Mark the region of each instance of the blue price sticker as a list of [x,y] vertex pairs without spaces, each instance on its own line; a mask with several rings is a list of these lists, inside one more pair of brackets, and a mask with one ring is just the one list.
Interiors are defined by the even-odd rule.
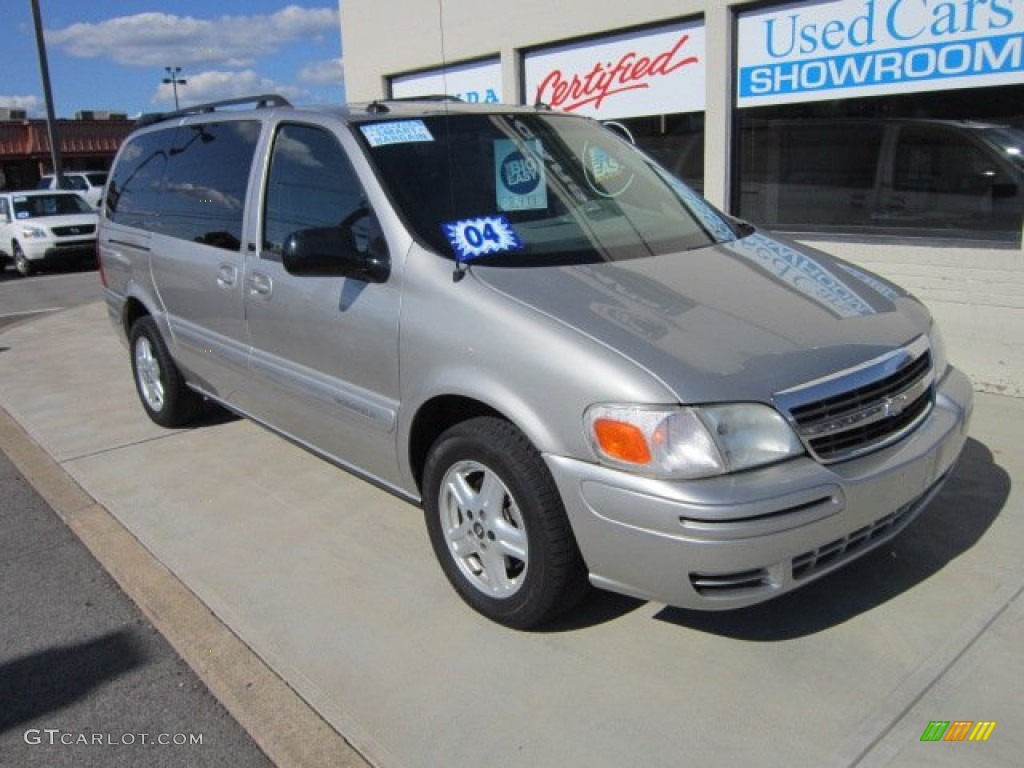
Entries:
[[509,211],[546,209],[548,205],[544,166],[541,157],[542,148],[540,142],[535,140],[527,142],[529,149],[525,155],[516,143],[507,139],[494,140],[495,174],[498,211]]
[[442,224],[442,229],[458,256],[460,261],[467,262],[482,256],[522,249],[522,243],[506,216],[499,215],[468,219]]

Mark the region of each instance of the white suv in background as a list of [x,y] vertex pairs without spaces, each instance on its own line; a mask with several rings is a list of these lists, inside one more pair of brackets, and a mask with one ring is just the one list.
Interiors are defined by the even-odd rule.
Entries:
[[28,276],[43,264],[95,261],[97,214],[78,193],[67,191],[34,191],[0,193],[0,257],[11,258],[19,275]]
[[[65,189],[77,192],[94,208],[98,208],[102,197],[108,174],[104,171],[85,171],[83,172],[65,172],[63,176],[65,180]],[[51,190],[56,189],[56,178],[52,175],[44,175],[37,184],[37,189]]]

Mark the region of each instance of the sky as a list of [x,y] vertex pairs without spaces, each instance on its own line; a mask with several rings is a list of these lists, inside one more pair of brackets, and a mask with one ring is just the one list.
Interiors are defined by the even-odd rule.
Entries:
[[[262,93],[279,93],[295,103],[344,103],[339,10],[338,0],[38,0],[44,29],[55,112],[58,118],[72,118],[81,110],[124,112],[130,116],[175,108],[172,86],[161,81],[169,76],[164,67],[181,67],[178,95],[181,106]],[[26,109],[31,117],[45,117],[45,103],[34,31],[31,0],[0,0],[0,44],[6,71],[0,82],[0,106]]]

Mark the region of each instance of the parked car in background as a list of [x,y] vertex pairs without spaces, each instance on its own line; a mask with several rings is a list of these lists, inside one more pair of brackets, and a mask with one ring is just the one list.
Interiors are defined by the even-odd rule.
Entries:
[[443,570],[459,595],[481,614],[513,627],[532,627],[574,606],[589,583],[610,590],[696,609],[720,610],[758,603],[808,583],[897,535],[918,516],[948,477],[966,440],[973,394],[966,376],[949,364],[930,312],[907,292],[859,267],[766,234],[720,212],[644,153],[589,118],[525,107],[396,101],[340,108],[296,109],[279,97],[261,96],[252,110],[230,101],[151,118],[124,142],[114,163],[101,215],[100,258],[108,312],[129,353],[140,402],[154,423],[175,428],[196,417],[205,397],[245,415],[424,508],[429,538]]
[[[108,174],[103,171],[87,171],[85,172],[65,172],[63,176],[65,180],[64,189],[79,192],[93,208],[99,208]],[[37,185],[37,189],[56,189],[56,178],[52,175],[44,175]]]
[[96,245],[97,212],[76,192],[32,190],[0,193],[0,255],[12,261],[18,273],[26,277],[43,266],[64,265],[96,261]]

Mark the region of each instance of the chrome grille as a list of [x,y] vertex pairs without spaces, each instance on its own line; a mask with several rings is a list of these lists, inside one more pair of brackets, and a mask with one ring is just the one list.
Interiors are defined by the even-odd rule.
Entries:
[[53,227],[52,230],[55,235],[59,237],[70,236],[78,236],[91,234],[95,232],[95,225],[89,224],[84,224],[80,225]]
[[855,457],[893,443],[911,431],[930,411],[934,400],[932,360],[926,337],[922,337],[911,345],[849,371],[776,395],[776,402],[788,417],[808,451],[818,460],[827,463]]

